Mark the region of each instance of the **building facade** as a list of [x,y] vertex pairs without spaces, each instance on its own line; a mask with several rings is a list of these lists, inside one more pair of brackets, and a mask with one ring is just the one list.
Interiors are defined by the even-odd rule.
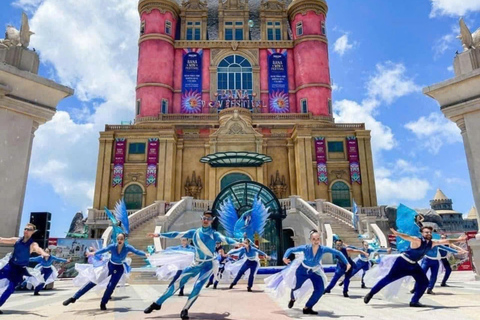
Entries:
[[109,125],[101,132],[93,209],[111,208],[124,196],[128,209],[140,209],[158,200],[170,202],[180,200],[182,196],[191,196],[198,199],[213,200],[224,187],[235,181],[248,180],[266,185],[280,198],[297,195],[308,201],[322,198],[344,207],[351,207],[353,198],[359,206],[377,206],[372,157],[370,132],[360,123],[335,123],[333,115],[326,29],[327,3],[323,0],[297,0],[287,5],[282,1],[270,0],[252,3],[245,0],[209,1],[190,0],[179,3],[169,0],[139,0],[140,25],[135,124],[131,125]]

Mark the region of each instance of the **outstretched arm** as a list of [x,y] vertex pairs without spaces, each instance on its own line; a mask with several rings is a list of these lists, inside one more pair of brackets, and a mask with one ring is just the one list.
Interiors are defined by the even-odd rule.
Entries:
[[112,250],[114,248],[114,244],[110,244],[110,245],[101,249],[95,252],[91,253],[88,254],[91,255],[100,256],[102,254]]
[[347,266],[346,270],[348,271],[351,267],[347,259],[343,253],[335,249],[327,247],[322,247],[324,252],[330,253],[338,258]]
[[1,238],[0,236],[0,244],[14,245],[19,239],[18,237],[5,238]]
[[289,256],[294,253],[303,253],[305,248],[305,246],[296,246],[298,247],[293,247],[286,250],[283,257],[283,260],[285,264],[289,264],[291,261],[292,260],[288,259]]
[[33,262],[40,263],[43,258],[40,256],[36,256],[38,257],[33,257],[29,258],[29,262]]
[[439,245],[438,248],[440,250],[441,250],[452,253],[458,253],[458,251],[454,249],[443,245]]
[[148,233],[147,236],[153,238],[158,237],[174,239],[177,238],[177,239],[185,237],[186,238],[192,238],[196,230],[197,229],[192,229],[187,231],[181,232],[173,231],[175,232],[157,233]]
[[354,253],[361,254],[367,257],[370,255],[366,252],[362,250],[354,249],[353,249],[349,247],[347,249],[346,247],[347,253]]
[[38,243],[34,242],[33,242],[30,247],[30,252],[35,252],[43,257],[49,257],[50,255],[43,250],[43,249],[39,247]]
[[55,261],[65,263],[69,261],[66,259],[60,258],[53,256],[52,255],[52,260]]
[[450,244],[458,242],[464,242],[467,238],[467,236],[465,235],[463,235],[458,238],[454,239],[444,239],[432,241],[433,242],[432,245],[433,246],[443,245]]
[[216,241],[220,241],[231,245],[239,245],[243,246],[243,244],[238,242],[237,240],[233,239],[234,238],[227,237],[218,232],[215,232]]
[[468,251],[456,245],[452,244],[450,244],[450,248],[451,247],[455,249],[460,253],[468,253]]
[[408,241],[413,245],[412,248],[417,248],[421,245],[421,241],[419,238],[411,236],[410,235],[398,232],[395,229],[391,228],[390,229],[391,231],[394,235],[399,237],[403,239],[404,240]]
[[127,249],[128,251],[133,253],[139,256],[146,256],[146,253],[143,251],[137,249],[130,245],[127,245]]

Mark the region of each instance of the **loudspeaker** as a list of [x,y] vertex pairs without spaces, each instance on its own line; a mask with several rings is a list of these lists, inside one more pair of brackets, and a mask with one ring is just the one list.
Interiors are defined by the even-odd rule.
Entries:
[[36,226],[37,230],[33,235],[32,239],[39,244],[40,247],[44,249],[48,247],[49,234],[51,223],[51,212],[31,212],[30,219],[30,223],[32,223]]

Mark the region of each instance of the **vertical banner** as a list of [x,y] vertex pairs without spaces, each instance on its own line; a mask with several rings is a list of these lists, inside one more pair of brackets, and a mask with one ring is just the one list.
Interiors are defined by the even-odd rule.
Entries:
[[268,49],[268,76],[269,104],[269,113],[286,113],[290,112],[289,103],[288,81],[287,58],[287,49]]
[[326,157],[325,138],[323,137],[314,137],[315,143],[315,148],[317,167],[317,182],[318,184],[323,183],[328,184],[328,178],[326,161]]
[[114,163],[112,183],[112,187],[119,185],[119,186],[123,186],[123,167],[125,162],[126,146],[126,138],[116,138],[115,143],[114,159]]
[[357,140],[355,136],[350,136],[346,138],[347,140],[347,151],[350,168],[350,173],[351,183],[358,182],[356,183],[361,184],[361,177],[359,163],[358,147]]
[[146,182],[146,186],[152,185],[156,185],[157,177],[158,149],[159,151],[159,139],[157,138],[149,138],[148,140],[147,163]]
[[181,101],[181,113],[202,113],[202,65],[203,49],[195,49],[185,48],[183,52],[182,96]]

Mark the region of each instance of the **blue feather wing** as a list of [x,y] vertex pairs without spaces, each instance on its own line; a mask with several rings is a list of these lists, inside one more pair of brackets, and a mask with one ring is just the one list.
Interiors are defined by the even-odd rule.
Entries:
[[123,231],[127,234],[129,234],[129,227],[128,214],[125,202],[123,198],[122,199],[118,201],[115,207],[115,215],[116,219],[122,223],[122,227]]
[[220,204],[219,213],[219,221],[222,226],[225,230],[227,236],[232,237],[234,236],[234,231],[235,225],[238,219],[238,216],[235,207],[232,202],[230,198],[227,198],[224,202]]
[[264,205],[261,200],[256,197],[255,196],[253,203],[251,215],[251,223],[253,231],[253,233],[257,233],[260,236],[262,236],[264,232],[265,226],[270,213],[266,207]]
[[107,216],[110,220],[112,222],[112,226],[117,224],[118,221],[117,220],[110,210],[106,207],[104,208]]
[[[420,237],[420,229],[415,222],[415,217],[418,213],[416,211],[402,204],[399,204],[397,211],[396,226],[397,224],[397,231],[403,233],[407,234],[411,236]],[[396,237],[396,245],[398,251],[402,252],[408,249],[411,243],[398,237]]]

